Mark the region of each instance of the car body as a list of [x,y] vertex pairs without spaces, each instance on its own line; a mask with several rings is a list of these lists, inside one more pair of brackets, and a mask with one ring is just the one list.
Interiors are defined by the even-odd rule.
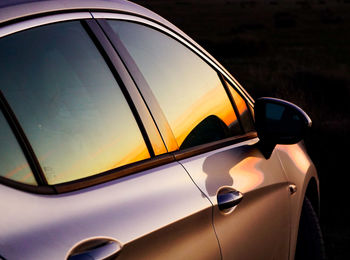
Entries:
[[[0,2],[0,29],[1,149],[0,195],[1,199],[0,244],[0,256],[5,259],[103,259],[107,257],[126,259],[294,259],[298,238],[298,227],[306,195],[315,211],[319,210],[319,183],[316,170],[301,141],[304,130],[312,123],[302,110],[291,104],[280,100],[265,98],[254,101],[228,71],[208,53],[179,29],[156,14],[138,5],[125,1],[19,1]],[[303,124],[292,139],[284,139],[295,125],[278,118],[287,110]],[[269,120],[265,120],[270,107],[273,111]]]

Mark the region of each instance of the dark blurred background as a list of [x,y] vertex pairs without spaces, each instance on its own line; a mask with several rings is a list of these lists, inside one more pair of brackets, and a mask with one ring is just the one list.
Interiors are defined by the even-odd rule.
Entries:
[[309,153],[319,172],[321,184],[321,223],[326,245],[328,259],[350,259],[350,227],[349,223],[350,213],[348,207],[347,196],[350,191],[348,153],[350,143],[348,135],[350,127],[349,113],[350,93],[350,0],[255,0],[135,0],[134,1],[156,12],[177,26],[201,45],[219,61],[241,84],[254,98],[262,96],[272,96],[288,100],[303,108],[313,120],[312,131],[305,141]]

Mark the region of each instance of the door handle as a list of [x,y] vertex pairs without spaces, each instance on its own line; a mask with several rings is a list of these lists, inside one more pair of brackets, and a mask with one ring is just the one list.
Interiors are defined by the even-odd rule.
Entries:
[[119,254],[122,247],[121,243],[114,239],[110,238],[98,237],[94,237],[96,238],[91,238],[80,242],[73,247],[68,254],[66,260],[101,260],[106,259],[110,257],[115,257]]
[[231,188],[224,188],[219,191],[217,196],[218,206],[221,211],[227,211],[238,205],[242,200],[243,198],[243,194],[240,192]]

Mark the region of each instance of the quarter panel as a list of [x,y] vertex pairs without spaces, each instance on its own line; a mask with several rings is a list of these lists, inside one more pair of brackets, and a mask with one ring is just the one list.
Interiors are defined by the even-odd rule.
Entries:
[[[212,226],[212,216],[211,205],[194,184],[181,166],[177,162],[167,165],[76,192],[50,196],[25,193],[5,186],[0,185],[0,196],[3,198],[0,203],[2,211],[0,225],[0,252],[7,259],[23,259],[23,255],[28,259],[64,259],[66,255],[74,245],[83,240],[93,237],[110,237],[120,241],[126,250],[125,257],[142,258],[141,252],[162,252],[159,256],[165,256],[169,259],[173,259],[182,254],[205,251],[208,259],[215,259],[220,257],[219,247]],[[178,255],[172,255],[173,250],[177,251]],[[166,251],[171,243],[172,250]],[[186,241],[189,243],[177,243],[177,241]],[[136,249],[129,252],[128,247]],[[173,232],[164,232],[171,229]],[[197,224],[193,225],[194,220]]]
[[277,152],[282,164],[287,178],[289,182],[295,184],[297,188],[297,192],[292,195],[290,200],[291,214],[291,242],[290,249],[291,259],[294,259],[295,250],[296,248],[300,216],[305,195],[308,184],[311,178],[313,178],[316,180],[317,186],[319,186],[319,182],[315,166],[306,152],[305,148],[302,142],[292,145],[278,145],[276,148]]

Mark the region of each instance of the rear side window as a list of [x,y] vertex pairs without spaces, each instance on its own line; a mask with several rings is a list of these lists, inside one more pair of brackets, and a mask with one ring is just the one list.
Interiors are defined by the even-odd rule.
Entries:
[[239,112],[242,124],[243,127],[246,132],[255,131],[254,129],[255,129],[253,120],[252,115],[252,109],[250,106],[248,107],[247,103],[237,91],[233,88],[231,84],[226,81],[225,81],[227,85]]
[[217,72],[213,69],[196,54],[174,39],[154,29],[135,23],[123,21],[109,20],[109,24],[128,52],[137,65],[151,89],[166,117],[176,139],[178,146],[182,149],[219,140],[236,135],[241,133],[237,118]]
[[26,184],[37,185],[37,183],[32,172],[28,163],[18,143],[2,112],[0,110],[0,176],[4,177],[11,180]]
[[112,73],[94,44],[79,21],[73,21],[48,25],[17,33],[13,35],[0,39],[0,88],[15,114],[34,150],[49,184],[56,184],[75,180],[110,170],[130,163],[149,158],[150,156],[141,133],[130,108]]

